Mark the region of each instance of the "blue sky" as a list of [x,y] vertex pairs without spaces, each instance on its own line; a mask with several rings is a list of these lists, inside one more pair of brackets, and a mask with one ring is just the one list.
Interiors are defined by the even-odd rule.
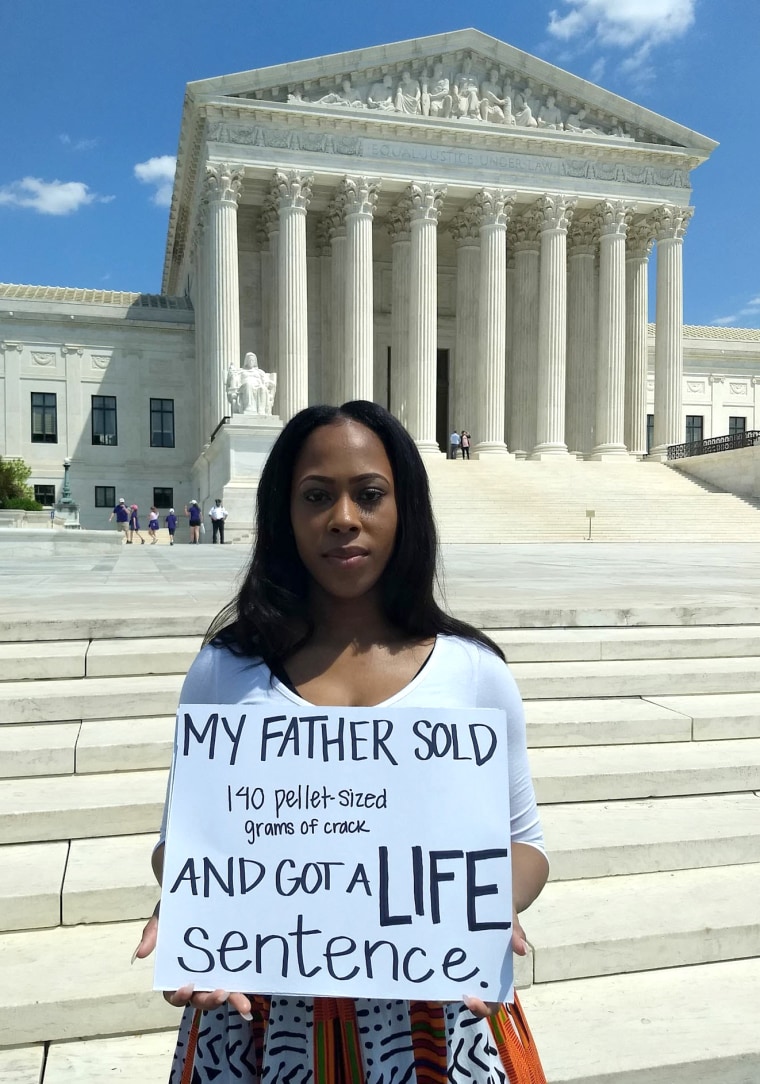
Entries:
[[40,6],[9,0],[1,5],[0,132],[4,154],[0,164],[0,281],[153,292],[160,290],[167,219],[167,183],[176,149],[185,83],[196,79],[472,26],[616,92],[721,142],[711,159],[693,174],[695,214],[685,242],[685,322],[760,328],[760,217],[756,203],[760,168],[760,80],[758,76],[760,5],[756,0],[486,0],[473,7],[448,0],[367,4],[353,0],[219,3],[212,0],[134,0],[122,5],[86,0],[44,0]]

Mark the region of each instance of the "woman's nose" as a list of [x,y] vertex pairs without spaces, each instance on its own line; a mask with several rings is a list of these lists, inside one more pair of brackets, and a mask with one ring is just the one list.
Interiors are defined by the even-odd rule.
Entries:
[[330,523],[330,529],[334,531],[342,531],[359,528],[358,517],[355,504],[349,495],[345,494],[338,497],[333,505]]

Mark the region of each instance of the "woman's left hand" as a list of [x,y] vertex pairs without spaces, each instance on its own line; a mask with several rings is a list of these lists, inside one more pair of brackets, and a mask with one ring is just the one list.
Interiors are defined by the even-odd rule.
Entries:
[[[486,1018],[496,1014],[500,1007],[500,1003],[486,1002],[474,996],[464,996],[463,1000],[468,1009],[476,1016],[480,1018]],[[528,953],[528,945],[525,933],[516,912],[513,911],[512,942],[513,953],[525,957]]]

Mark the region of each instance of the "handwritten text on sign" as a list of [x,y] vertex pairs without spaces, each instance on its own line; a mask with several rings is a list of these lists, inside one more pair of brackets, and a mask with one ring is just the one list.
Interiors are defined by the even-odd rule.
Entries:
[[309,995],[454,1000],[469,992],[490,1000],[504,1000],[511,990],[511,872],[505,713],[491,709],[293,708],[294,714],[276,705],[183,705],[179,708],[155,977],[156,989],[174,989],[192,982],[196,988]]

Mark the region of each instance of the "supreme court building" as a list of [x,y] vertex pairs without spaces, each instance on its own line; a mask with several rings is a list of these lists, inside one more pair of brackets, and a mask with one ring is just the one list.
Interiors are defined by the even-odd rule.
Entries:
[[[722,431],[724,408],[715,398],[713,381],[743,383],[746,428],[758,426],[760,342],[726,351],[721,328],[699,337],[691,373],[684,368],[682,313],[683,246],[691,216],[690,173],[715,149],[714,141],[473,29],[190,83],[185,97],[161,296],[155,299],[64,290],[35,296],[25,287],[0,287],[6,422],[12,402],[20,438],[2,454],[22,454],[34,465],[37,448],[23,439],[25,394],[9,390],[12,381],[58,382],[86,482],[119,470],[119,459],[95,461],[110,449],[88,439],[89,395],[107,390],[150,442],[129,452],[147,491],[160,470],[178,491],[173,504],[249,489],[279,425],[307,404],[373,398],[402,420],[424,454],[441,455],[452,427],[471,431],[475,454],[541,458],[573,455],[599,459],[655,454],[685,440],[685,396],[711,404],[703,436]],[[272,417],[238,411],[233,400],[243,357],[253,351],[262,370],[277,377]],[[153,402],[172,402],[173,459],[154,441]],[[656,246],[656,312],[648,312],[649,264]],[[77,334],[63,323],[70,308],[78,314]],[[47,351],[46,371],[34,364]]]

